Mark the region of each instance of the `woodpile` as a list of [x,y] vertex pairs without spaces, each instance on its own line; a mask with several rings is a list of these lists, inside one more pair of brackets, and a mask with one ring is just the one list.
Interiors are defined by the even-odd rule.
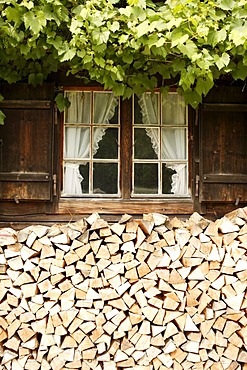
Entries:
[[123,215],[119,223],[109,224],[96,213],[78,222],[66,225],[42,226],[31,226],[18,232],[10,228],[0,229],[0,370],[40,369],[45,370],[75,369],[90,370],[171,370],[201,369],[224,370],[247,369],[247,208],[241,208],[212,223],[195,212],[186,222],[155,213],[145,215],[140,219],[134,219],[128,215]]

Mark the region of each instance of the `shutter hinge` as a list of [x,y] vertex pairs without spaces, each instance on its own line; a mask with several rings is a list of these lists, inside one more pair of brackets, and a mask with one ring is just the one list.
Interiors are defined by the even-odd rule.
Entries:
[[235,206],[238,206],[242,196],[240,195],[238,195],[235,201]]
[[199,186],[200,176],[198,175],[196,175],[195,190],[195,196],[198,197],[199,195]]
[[53,196],[57,196],[57,175],[55,174],[53,174]]

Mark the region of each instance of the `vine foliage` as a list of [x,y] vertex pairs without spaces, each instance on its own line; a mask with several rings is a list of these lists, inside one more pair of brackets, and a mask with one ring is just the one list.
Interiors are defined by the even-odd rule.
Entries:
[[[147,90],[152,90],[162,82],[162,90],[166,92],[170,81],[175,82],[179,91],[185,98],[185,102],[196,108],[221,75],[228,75],[235,80],[245,80],[247,73],[247,0],[169,0],[165,1],[137,0],[68,0],[0,0],[0,80],[9,82],[26,81],[34,85],[40,84],[53,72],[63,69],[75,76],[100,83],[107,89],[113,90],[116,95],[126,98],[135,93],[139,94]],[[59,97],[60,109],[64,109],[62,99]],[[0,121],[3,122],[4,116],[0,114]]]

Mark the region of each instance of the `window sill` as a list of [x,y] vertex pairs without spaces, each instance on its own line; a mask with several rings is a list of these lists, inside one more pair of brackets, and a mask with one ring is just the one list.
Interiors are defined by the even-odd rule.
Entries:
[[60,214],[69,214],[74,215],[83,214],[91,214],[95,212],[103,214],[136,214],[153,213],[172,214],[176,215],[183,214],[189,214],[193,213],[193,202],[191,198],[163,199],[133,199],[129,200],[117,199],[93,199],[71,198],[64,198],[59,201],[58,212]]

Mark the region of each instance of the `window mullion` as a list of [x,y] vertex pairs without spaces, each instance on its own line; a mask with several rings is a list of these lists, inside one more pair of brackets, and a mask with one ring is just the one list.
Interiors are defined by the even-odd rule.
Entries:
[[159,123],[158,121],[159,127],[159,154],[158,152],[159,157],[159,161],[158,166],[159,166],[158,171],[159,179],[158,190],[158,194],[162,194],[162,111],[161,107],[162,101],[160,94],[159,95]]
[[132,155],[132,127],[133,117],[132,102],[132,98],[130,99],[121,100],[120,119],[121,124],[120,125],[120,138],[121,142],[120,149],[120,174],[121,194],[123,199],[129,199],[131,195],[132,173],[132,159],[131,161]]
[[91,101],[90,120],[90,153],[89,174],[89,194],[93,194],[93,131],[94,113],[94,92],[91,92]]

